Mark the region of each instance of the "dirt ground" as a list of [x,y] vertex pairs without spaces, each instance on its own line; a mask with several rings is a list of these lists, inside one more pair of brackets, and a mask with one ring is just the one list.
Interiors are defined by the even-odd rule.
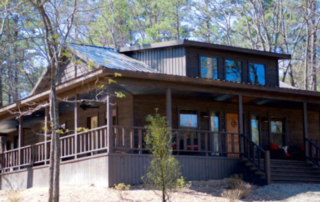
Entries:
[[[146,189],[142,186],[132,186],[130,190],[121,192],[112,188],[100,187],[90,184],[92,185],[72,186],[62,186],[60,200],[62,202],[116,202],[155,202],[160,201],[159,192]],[[276,202],[320,202],[320,184],[272,184],[272,185],[261,187],[257,187],[253,186],[251,192],[246,199],[241,200],[239,201]],[[175,202],[229,202],[229,199],[221,196],[223,191],[227,188],[226,180],[211,180],[209,181],[195,181],[190,188],[171,193],[170,201]],[[38,202],[47,201],[47,188],[32,188],[30,189],[13,193],[4,190],[0,191],[0,202],[4,202],[11,201],[7,198],[11,196],[11,200],[20,199],[15,202],[21,201],[26,202]]]

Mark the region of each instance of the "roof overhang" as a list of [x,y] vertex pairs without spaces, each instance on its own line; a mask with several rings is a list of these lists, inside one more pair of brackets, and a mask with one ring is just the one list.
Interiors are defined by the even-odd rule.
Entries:
[[[102,67],[93,71],[85,76],[79,77],[64,83],[57,86],[57,94],[62,93],[73,88],[78,87],[87,82],[93,81],[99,78],[113,77],[117,73],[121,73],[122,76],[116,79],[135,79],[137,84],[144,81],[151,82],[160,82],[164,83],[169,87],[174,84],[196,86],[203,89],[212,88],[221,89],[228,94],[228,89],[232,89],[234,93],[232,94],[241,94],[240,91],[250,93],[255,97],[263,96],[268,93],[270,95],[274,96],[274,99],[285,98],[287,101],[286,96],[291,97],[300,102],[307,102],[319,104],[320,102],[320,92],[308,91],[297,89],[292,89],[276,87],[246,84],[247,83],[239,83],[208,79],[185,77],[187,76],[168,75],[164,74],[141,72],[110,69]],[[31,96],[4,107],[0,109],[0,116],[9,113],[10,110],[18,109],[30,103],[42,100],[48,99],[51,90],[47,90],[35,95]],[[294,98],[299,97],[299,100]],[[186,88],[184,89],[188,90],[190,89]]]
[[291,55],[289,54],[283,54],[277,53],[258,50],[243,48],[231,46],[214,44],[210,43],[202,42],[187,40],[175,40],[171,41],[157,43],[153,43],[145,45],[137,45],[129,47],[123,47],[119,49],[119,52],[124,52],[122,53],[129,52],[140,51],[144,50],[155,49],[171,47],[178,46],[194,47],[205,48],[213,49],[221,51],[228,51],[233,52],[244,53],[252,55],[256,55],[268,57],[271,57],[279,59],[291,59]]

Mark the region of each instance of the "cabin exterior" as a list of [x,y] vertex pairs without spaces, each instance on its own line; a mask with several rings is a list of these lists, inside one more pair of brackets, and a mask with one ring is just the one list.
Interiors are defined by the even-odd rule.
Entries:
[[[226,178],[235,173],[243,173],[245,179],[258,184],[267,184],[279,182],[320,182],[319,165],[319,140],[320,124],[319,115],[320,93],[296,89],[279,82],[279,60],[290,59],[290,55],[273,53],[185,40],[178,40],[147,45],[122,48],[116,52],[112,49],[73,44],[68,47],[76,60],[66,59],[60,71],[57,86],[61,130],[65,131],[61,136],[61,184],[95,184],[109,187],[121,182],[128,184],[139,184],[146,171],[146,166],[150,159],[144,143],[146,116],[155,113],[156,108],[161,115],[166,116],[173,135],[172,144],[173,152],[182,165],[181,171],[187,180],[202,180]],[[29,97],[0,109],[0,189],[22,189],[47,185],[50,144],[50,131],[42,129],[48,127],[49,118],[48,107],[50,75],[49,70],[41,78]],[[112,95],[119,91],[127,96],[122,99]],[[78,127],[88,128],[90,131],[77,131]],[[27,110],[34,113],[21,113]],[[110,84],[109,79],[117,81]],[[115,73],[122,75],[115,78]]]

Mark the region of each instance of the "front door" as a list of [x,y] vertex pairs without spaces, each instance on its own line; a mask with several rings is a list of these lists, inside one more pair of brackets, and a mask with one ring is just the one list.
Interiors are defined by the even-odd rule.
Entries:
[[226,115],[227,129],[227,133],[231,133],[229,134],[227,134],[227,147],[228,157],[239,157],[239,137],[238,133],[239,133],[238,114],[234,113],[227,113]]

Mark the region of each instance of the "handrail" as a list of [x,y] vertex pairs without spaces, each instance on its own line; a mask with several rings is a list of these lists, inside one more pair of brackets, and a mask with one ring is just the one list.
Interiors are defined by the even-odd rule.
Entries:
[[[250,162],[258,169],[265,174],[266,178],[266,183],[269,184],[271,183],[271,179],[270,162],[270,152],[264,149],[250,139],[250,138],[243,134],[241,134],[240,137],[242,141],[240,141],[240,145],[243,149],[243,152],[241,156],[245,158]],[[264,165],[261,164],[261,160],[263,156],[264,158]]]
[[320,167],[319,155],[320,151],[320,147],[313,142],[314,141],[308,138],[305,138],[306,148],[305,147],[306,152],[305,155],[307,156],[305,156],[307,160],[309,160],[315,165],[319,167]]
[[[210,156],[223,156],[236,157],[240,156],[238,140],[239,142],[239,133],[235,133],[215,131],[198,130],[190,129],[171,129],[173,141],[172,149],[175,154],[196,154]],[[85,156],[98,154],[104,152],[109,152],[107,145],[109,139],[107,136],[107,131],[108,125],[103,126],[86,131],[82,131],[75,134],[67,134],[60,137],[61,159],[63,162],[74,158],[80,158]],[[0,154],[0,171],[11,172],[13,167],[16,171],[27,166],[33,166],[47,164],[50,159],[48,155],[51,147],[50,142],[52,141],[47,139],[46,141],[41,142],[6,151]],[[129,152],[138,154],[147,153],[144,138],[147,132],[147,128],[134,126],[122,126],[117,125],[113,126],[114,136],[113,145],[114,143],[114,149],[118,152]],[[229,141],[227,146],[223,146],[223,141]],[[216,143],[212,141],[212,140],[218,141]]]

